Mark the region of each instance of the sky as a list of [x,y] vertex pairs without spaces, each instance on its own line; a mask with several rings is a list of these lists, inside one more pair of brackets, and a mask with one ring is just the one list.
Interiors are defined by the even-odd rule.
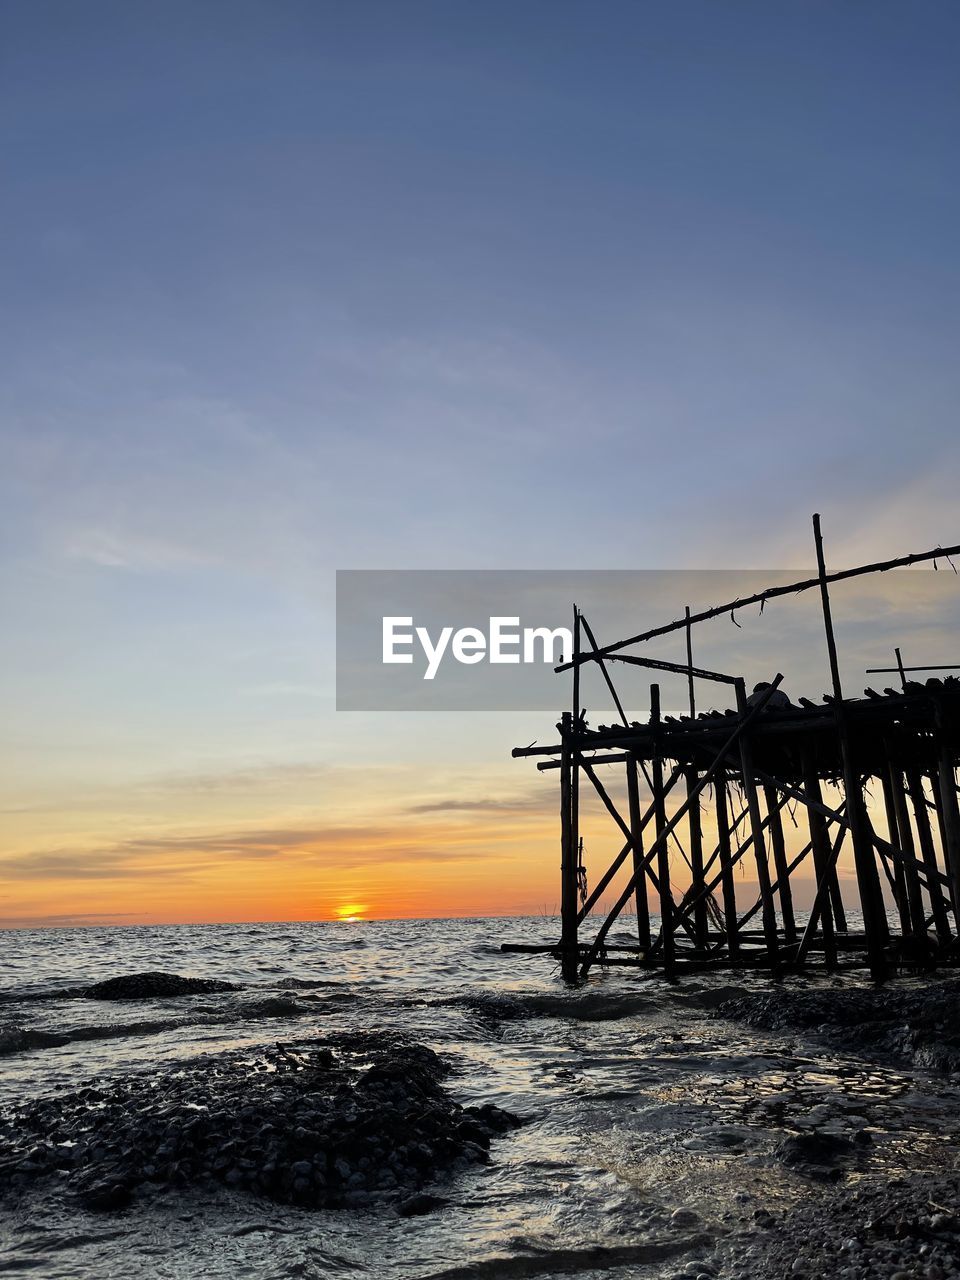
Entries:
[[810,568],[810,513],[820,511],[835,566],[956,542],[958,273],[959,11],[954,3],[785,3],[550,0],[130,3],[7,0],[0,8],[0,152],[2,159],[0,470],[0,920],[10,923],[318,918],[360,907],[378,917],[551,911],[557,900],[554,785],[509,758],[510,748],[550,730],[542,714],[378,715],[334,711],[334,575],[336,568]]

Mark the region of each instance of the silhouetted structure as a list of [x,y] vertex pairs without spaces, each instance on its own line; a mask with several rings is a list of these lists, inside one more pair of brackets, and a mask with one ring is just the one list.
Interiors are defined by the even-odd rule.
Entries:
[[[556,669],[573,671],[572,708],[557,725],[560,741],[553,746],[516,748],[513,756],[544,756],[537,768],[560,772],[561,844],[561,938],[554,946],[507,945],[504,950],[545,951],[560,959],[565,977],[574,979],[598,963],[676,970],[730,966],[761,966],[776,970],[821,962],[829,969],[864,961],[878,979],[899,967],[927,967],[960,961],[960,816],[956,770],[960,759],[960,681],[953,677],[914,682],[896,650],[901,689],[867,690],[863,699],[847,700],[842,694],[830,604],[829,583],[958,554],[957,545],[831,574],[825,570],[819,516],[813,516],[818,576],[713,608],[601,648],[584,616],[575,606],[573,659]],[[820,705],[803,698],[793,707],[779,691],[780,675],[747,697],[743,678],[697,668],[692,661],[692,627],[703,620],[807,589],[819,589],[833,689]],[[652,684],[649,720],[629,722],[610,673],[614,661],[680,674],[688,681],[690,715],[661,716],[659,686]],[[587,894],[579,829],[579,795],[583,778],[593,786],[620,833],[622,848]],[[588,730],[580,705],[580,670],[586,663],[598,663],[620,722]],[[852,849],[862,926],[850,930],[837,876],[837,860],[846,844]],[[650,638],[686,629],[687,664],[664,662],[634,652]],[[737,709],[696,714],[694,694],[697,679],[731,685]],[[813,872],[817,890],[808,920],[800,927],[794,909],[791,880],[800,867]],[[799,852],[788,854],[781,811],[793,801],[804,810],[807,840]],[[598,764],[619,764],[626,770],[626,812],[621,812],[595,771]],[[637,942],[609,944],[609,930],[631,903],[635,909]],[[679,897],[670,886],[670,847],[679,849],[690,871],[690,888]],[[757,878],[748,903],[739,901],[735,871],[746,858]],[[876,780],[884,814],[883,831],[877,831],[864,798],[870,780]],[[580,935],[602,898],[621,889],[590,941]],[[713,806],[717,836],[714,848],[704,846],[705,805]],[[684,799],[669,819],[665,799],[676,790]],[[839,803],[824,802],[824,782],[836,785]],[[641,774],[652,797],[644,809],[640,796]],[[892,924],[884,900],[885,888],[892,906]]]

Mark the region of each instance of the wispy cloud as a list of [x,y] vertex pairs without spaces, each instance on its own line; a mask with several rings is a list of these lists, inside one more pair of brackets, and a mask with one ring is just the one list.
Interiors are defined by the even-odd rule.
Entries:
[[72,531],[66,535],[63,550],[68,559],[84,561],[104,568],[131,571],[167,571],[214,565],[217,559],[208,553],[164,539],[139,536],[102,529],[91,528]]
[[513,814],[543,813],[545,806],[544,792],[542,787],[535,790],[531,789],[528,793],[510,797],[442,798],[413,805],[405,809],[408,814],[422,815],[451,812]]
[[[392,862],[446,862],[469,857],[497,857],[497,842],[474,824],[420,827],[400,821],[396,824],[334,825],[327,827],[270,827],[251,829],[134,837],[98,847],[39,849],[0,859],[0,881],[113,880],[171,878],[188,880],[216,867],[246,862],[285,860],[303,866],[335,866],[341,870]],[[511,833],[501,829],[501,837]]]

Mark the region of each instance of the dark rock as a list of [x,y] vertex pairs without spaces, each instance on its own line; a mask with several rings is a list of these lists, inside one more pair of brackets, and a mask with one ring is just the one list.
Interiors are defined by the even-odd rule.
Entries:
[[761,1029],[777,1031],[811,1031],[836,1046],[872,1058],[878,1058],[943,1072],[960,1070],[960,980],[953,979],[909,987],[785,990],[746,995],[721,1003],[717,1012],[718,1016],[737,1020]]
[[419,1216],[432,1212],[446,1205],[448,1201],[441,1197],[427,1193],[419,1193],[402,1200],[397,1207],[397,1212],[403,1217]]
[[518,1122],[498,1107],[462,1109],[442,1086],[448,1067],[433,1051],[382,1031],[376,1035],[346,1034],[307,1039],[258,1051],[238,1050],[136,1075],[124,1074],[72,1092],[43,1098],[0,1115],[0,1191],[18,1191],[27,1183],[57,1176],[86,1203],[103,1210],[121,1206],[136,1188],[224,1183],[236,1189],[307,1207],[339,1208],[387,1201],[405,1203],[461,1161],[487,1163],[492,1138]]
[[109,979],[81,989],[81,993],[89,998],[104,1000],[120,1000],[164,998],[195,994],[207,994],[238,990],[237,984],[220,980],[192,978],[161,972],[148,972]]
[[789,1136],[778,1144],[775,1152],[786,1165],[808,1164],[813,1165],[830,1165],[849,1156],[855,1150],[853,1142],[840,1136],[817,1131],[812,1131]]
[[133,1185],[127,1180],[104,1181],[94,1183],[79,1193],[78,1199],[84,1207],[94,1212],[114,1212],[127,1206],[133,1198]]

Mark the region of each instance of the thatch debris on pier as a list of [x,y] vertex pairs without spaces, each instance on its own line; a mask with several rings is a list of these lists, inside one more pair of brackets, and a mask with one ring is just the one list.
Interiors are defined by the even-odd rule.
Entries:
[[[878,979],[897,969],[960,963],[960,813],[956,770],[960,761],[960,679],[926,675],[955,667],[907,668],[896,649],[895,684],[848,699],[841,686],[829,584],[924,562],[949,562],[958,545],[837,572],[826,571],[819,516],[813,516],[818,575],[698,612],[624,640],[600,646],[581,610],[574,608],[574,653],[556,670],[572,672],[572,707],[560,719],[556,744],[514,749],[513,756],[540,757],[537,768],[559,772],[561,844],[561,937],[552,946],[509,945],[504,949],[553,953],[572,980],[599,964],[626,964],[665,971],[752,966],[781,971],[815,964],[829,969],[865,964]],[[744,678],[694,666],[692,635],[696,624],[749,605],[808,590],[818,590],[833,691],[819,704],[802,697],[796,707],[781,694],[779,672],[748,696]],[[663,716],[658,684],[651,685],[649,718],[629,720],[613,677],[618,663],[670,673],[687,681],[689,715]],[[586,884],[580,834],[580,791],[592,786],[613,824],[618,851],[593,885]],[[615,722],[589,729],[580,702],[580,673],[587,663],[599,667],[615,712]],[[650,639],[682,630],[686,633],[687,663],[664,662],[636,651]],[[736,709],[696,713],[695,688],[703,680],[731,687]],[[858,902],[847,903],[842,895],[837,861],[846,848],[852,852]],[[599,765],[624,766],[626,802],[618,804],[596,771]],[[803,815],[805,843],[797,851],[788,848],[782,815],[788,807]],[[795,910],[794,891],[800,874],[815,885],[810,913]],[[680,893],[671,884],[671,858],[677,851],[688,868],[689,887]],[[609,939],[613,926],[628,915],[636,940]],[[748,885],[736,872],[748,865],[756,881]]]

